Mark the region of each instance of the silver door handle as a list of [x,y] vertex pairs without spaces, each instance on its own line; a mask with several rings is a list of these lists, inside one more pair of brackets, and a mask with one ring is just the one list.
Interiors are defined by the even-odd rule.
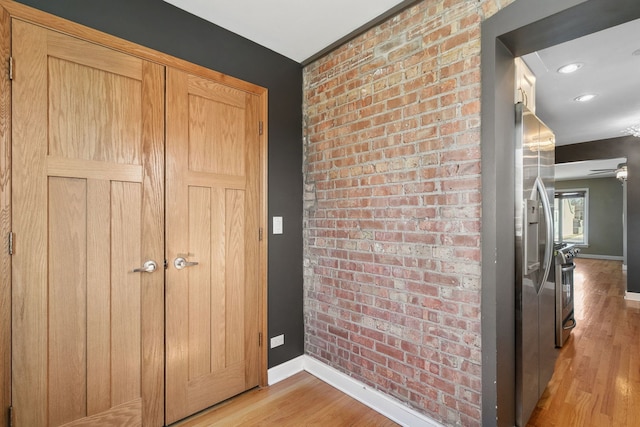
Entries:
[[186,259],[182,257],[179,257],[174,260],[174,264],[175,268],[179,270],[183,269],[187,267],[194,266],[198,265],[198,262],[190,262],[186,260]]
[[134,269],[132,272],[142,272],[151,273],[157,270],[157,264],[155,261],[151,260],[147,260],[143,265],[142,267]]

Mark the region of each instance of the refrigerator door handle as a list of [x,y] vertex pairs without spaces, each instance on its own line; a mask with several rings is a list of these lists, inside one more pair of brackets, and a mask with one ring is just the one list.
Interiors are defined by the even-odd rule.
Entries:
[[548,278],[551,266],[553,254],[553,215],[549,198],[544,184],[540,176],[538,176],[535,181],[535,185],[540,195],[544,211],[546,228],[546,235],[545,250],[543,262],[544,272],[538,288],[539,292],[544,288],[544,284]]

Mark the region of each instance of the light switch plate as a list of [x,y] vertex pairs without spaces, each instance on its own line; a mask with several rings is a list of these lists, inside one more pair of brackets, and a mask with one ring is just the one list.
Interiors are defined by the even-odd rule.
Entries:
[[283,217],[281,216],[274,216],[273,219],[273,234],[283,234]]

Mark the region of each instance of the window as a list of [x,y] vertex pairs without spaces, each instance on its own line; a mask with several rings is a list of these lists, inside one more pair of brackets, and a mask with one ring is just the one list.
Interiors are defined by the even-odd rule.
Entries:
[[554,217],[555,234],[554,239],[557,242],[573,243],[579,245],[588,245],[588,189],[575,189],[573,190],[563,190],[555,192]]

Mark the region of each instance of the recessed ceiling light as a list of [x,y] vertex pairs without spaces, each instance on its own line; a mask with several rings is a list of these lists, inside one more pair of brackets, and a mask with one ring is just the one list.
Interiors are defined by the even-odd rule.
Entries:
[[590,101],[596,97],[596,95],[594,94],[586,94],[584,95],[579,96],[575,98],[574,97],[574,101],[581,102],[586,102]]
[[640,139],[640,122],[633,125],[624,130],[623,129],[623,133],[636,137],[639,137]]
[[578,70],[583,67],[584,64],[580,63],[573,63],[562,66],[558,69],[558,73],[565,74],[569,74],[574,72]]

